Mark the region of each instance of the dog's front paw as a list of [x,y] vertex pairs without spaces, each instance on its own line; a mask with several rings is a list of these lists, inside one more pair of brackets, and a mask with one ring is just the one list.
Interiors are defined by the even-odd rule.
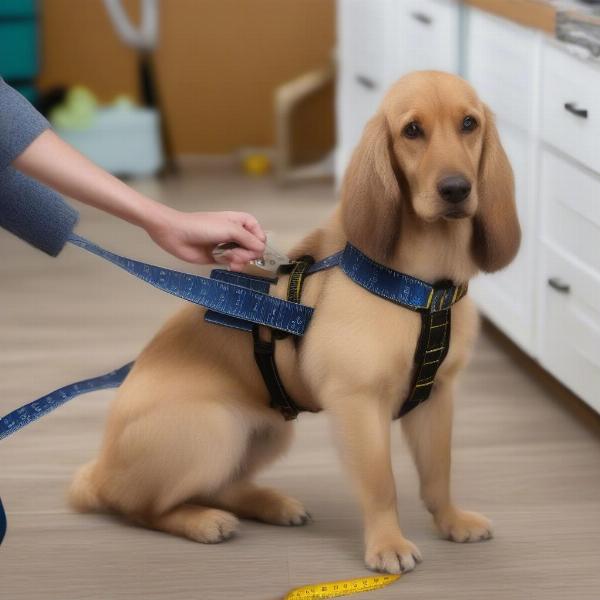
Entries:
[[492,525],[489,519],[478,513],[453,508],[443,514],[435,517],[436,525],[444,537],[452,541],[461,543],[472,542],[477,542],[487,540],[493,536]]
[[392,536],[382,536],[378,539],[367,544],[365,559],[366,566],[370,569],[375,571],[396,574],[407,572],[413,570],[417,564],[422,561],[421,553],[415,544],[405,538],[399,533]]

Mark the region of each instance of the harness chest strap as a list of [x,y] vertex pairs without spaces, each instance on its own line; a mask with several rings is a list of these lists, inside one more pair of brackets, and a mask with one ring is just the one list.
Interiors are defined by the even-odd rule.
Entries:
[[[252,330],[254,345],[254,358],[270,395],[270,406],[280,411],[286,420],[291,420],[297,418],[298,414],[304,410],[293,399],[287,392],[279,374],[275,359],[275,343],[277,339],[281,339],[287,336],[284,332],[271,330],[269,340],[263,340],[260,336],[260,327],[255,325]],[[314,259],[308,255],[299,259],[292,265],[287,286],[287,301],[296,303],[300,302],[303,284],[309,268],[313,265]],[[297,342],[300,338],[296,336],[293,340]]]
[[[301,257],[292,267],[288,284],[287,301],[299,303],[305,276],[337,266],[351,279],[374,294],[421,314],[421,330],[414,358],[414,375],[410,390],[396,418],[403,416],[430,397],[438,369],[447,355],[450,343],[451,307],[467,293],[467,286],[454,286],[448,281],[432,286],[422,281],[391,269],[373,261],[349,243],[344,250],[317,263],[309,256]],[[279,375],[274,357],[276,340],[282,337],[281,332],[272,332],[270,341],[261,340],[256,325],[253,329],[255,359],[271,398],[271,406],[279,410],[286,420],[293,419],[304,410],[287,393]]]

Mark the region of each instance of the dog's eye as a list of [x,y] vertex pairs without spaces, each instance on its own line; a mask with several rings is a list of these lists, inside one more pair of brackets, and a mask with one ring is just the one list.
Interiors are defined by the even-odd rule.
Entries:
[[464,118],[462,124],[462,130],[466,132],[468,132],[472,131],[476,128],[478,124],[476,119],[473,117],[469,115]]
[[411,122],[404,128],[403,133],[404,136],[410,139],[414,139],[419,137],[424,133],[418,123],[413,121]]

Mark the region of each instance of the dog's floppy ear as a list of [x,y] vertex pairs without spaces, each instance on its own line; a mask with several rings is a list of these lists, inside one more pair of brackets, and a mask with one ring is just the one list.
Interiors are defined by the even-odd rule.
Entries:
[[508,265],[514,258],[519,248],[521,235],[516,209],[513,172],[500,140],[494,121],[494,117],[489,108],[485,107],[485,128],[481,160],[479,167],[479,207],[474,219],[472,246],[473,255],[477,264],[483,271],[494,272]]
[[353,154],[342,184],[342,218],[345,231],[349,241],[373,259],[382,262],[391,257],[400,228],[401,204],[401,192],[398,179],[399,169],[393,155],[391,134],[385,115],[380,111],[366,125],[361,139]]

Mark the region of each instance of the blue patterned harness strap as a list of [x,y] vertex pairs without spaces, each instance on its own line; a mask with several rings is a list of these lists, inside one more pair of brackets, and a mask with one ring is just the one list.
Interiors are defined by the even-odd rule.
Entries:
[[313,308],[283,300],[253,289],[227,281],[171,270],[124,257],[108,251],[78,235],[72,233],[69,238],[70,242],[116,265],[149,284],[175,296],[222,314],[279,330],[295,335],[303,335],[307,327],[313,312]]
[[465,295],[467,291],[467,285],[453,286],[450,282],[443,286],[429,284],[419,279],[392,269],[374,261],[351,244],[347,243],[344,250],[313,264],[307,271],[308,275],[338,266],[353,281],[373,294],[412,310],[421,312],[428,311],[434,312],[448,309]]

